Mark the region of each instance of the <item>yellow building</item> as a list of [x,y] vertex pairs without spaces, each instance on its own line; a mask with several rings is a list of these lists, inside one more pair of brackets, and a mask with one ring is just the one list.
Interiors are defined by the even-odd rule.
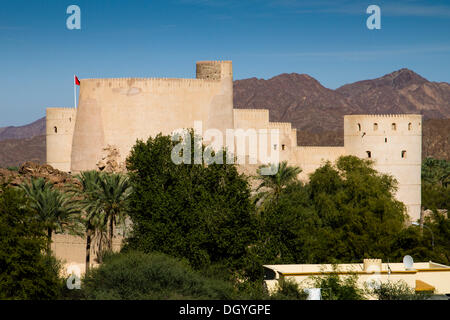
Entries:
[[414,288],[417,291],[432,291],[436,294],[446,295],[450,295],[450,266],[439,264],[431,261],[414,263],[411,268],[407,268],[403,263],[382,263],[381,259],[364,259],[364,262],[360,264],[340,264],[336,265],[326,264],[298,264],[276,265],[264,265],[265,273],[265,283],[269,291],[272,292],[276,290],[280,280],[292,280],[299,284],[300,288],[309,289],[314,288],[311,276],[324,276],[335,273],[342,277],[346,277],[357,274],[358,278],[357,284],[360,288],[364,288],[374,283],[379,283],[404,281],[410,288]]

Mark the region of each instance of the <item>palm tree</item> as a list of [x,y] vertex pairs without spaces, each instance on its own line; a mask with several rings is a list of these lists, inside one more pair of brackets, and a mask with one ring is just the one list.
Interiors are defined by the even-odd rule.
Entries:
[[41,222],[47,231],[48,244],[47,253],[50,254],[51,250],[52,233],[61,233],[65,231],[70,231],[77,234],[79,210],[75,202],[68,193],[63,193],[53,187],[52,183],[46,181],[42,178],[36,179],[32,177],[30,184],[25,183],[19,186],[25,193],[28,198],[31,209],[35,211],[37,220]]
[[86,237],[86,250],[85,269],[87,273],[90,268],[90,257],[92,240],[97,237],[99,238],[99,246],[98,251],[101,255],[102,249],[102,238],[104,231],[103,221],[104,219],[104,214],[100,206],[98,193],[100,192],[99,182],[100,180],[100,176],[98,172],[94,170],[90,171],[81,172],[81,174],[76,176],[76,178],[82,186],[73,188],[72,191],[80,198],[79,205],[80,203],[80,208],[84,213],[81,219],[85,229]]
[[[257,196],[257,202],[263,202],[269,200],[277,201],[283,189],[287,186],[297,181],[297,176],[302,170],[298,167],[288,166],[287,161],[284,161],[279,164],[278,170],[276,174],[270,175],[262,175],[262,169],[269,166],[260,166],[258,170],[258,174],[257,178],[262,181],[258,187],[257,187],[256,191],[260,191]],[[276,169],[275,165],[271,165],[272,168]]]
[[130,182],[125,175],[111,173],[113,174],[104,174],[100,175],[99,184],[98,202],[104,213],[104,223],[108,225],[109,236],[108,241],[108,249],[112,251],[112,243],[114,235],[114,227],[119,223],[125,226],[125,214],[127,207],[127,202],[132,190]]

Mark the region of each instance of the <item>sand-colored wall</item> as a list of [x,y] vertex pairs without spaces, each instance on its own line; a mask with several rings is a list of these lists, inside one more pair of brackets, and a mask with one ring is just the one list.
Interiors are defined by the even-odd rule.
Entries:
[[[254,129],[257,134],[257,139],[256,148],[258,157],[253,161],[248,158],[246,159],[243,172],[250,174],[256,174],[256,170],[259,165],[269,163],[259,156],[259,152],[262,147],[261,140],[265,141],[266,147],[264,154],[269,155],[277,155],[279,161],[290,161],[292,150],[296,149],[296,130],[291,128],[291,123],[285,122],[269,122],[269,111],[265,109],[234,109],[234,131],[243,130],[245,131]],[[249,154],[249,149],[252,141],[246,137],[245,142],[246,154]],[[274,130],[278,132],[278,140],[273,141],[270,132]],[[253,164],[256,160],[257,165]],[[236,138],[236,143],[239,143]]]
[[[371,152],[371,158],[374,162],[374,167],[379,171],[385,173],[390,174],[396,178],[398,182],[398,190],[396,194],[396,198],[407,206],[408,213],[413,221],[420,218],[421,196],[422,117],[421,115],[350,115],[344,117],[344,142],[346,154],[353,155],[363,158],[368,158],[367,150]],[[403,158],[402,151],[406,151]]]
[[[204,130],[211,128],[215,128],[225,132],[225,128],[233,128],[233,110],[232,103],[233,91],[231,61],[223,62],[201,62],[197,64],[197,76],[203,78],[195,79],[87,79],[81,80],[80,93],[80,100],[74,134],[71,164],[72,172],[94,169],[101,156],[101,150],[108,145],[118,148],[123,162],[137,139],[146,139],[159,133],[169,134],[174,130],[182,128],[192,128],[195,121],[202,121]],[[217,65],[222,73],[220,79],[216,79]],[[211,78],[207,78],[208,71],[212,73]]]
[[302,171],[299,176],[302,181],[307,181],[310,174],[323,165],[328,161],[332,163],[336,161],[339,157],[345,155],[345,147],[330,147],[324,146],[320,147],[304,146],[296,146],[291,154],[290,163],[294,164],[302,169]]
[[62,171],[69,172],[70,170],[73,133],[76,120],[76,108],[46,108],[46,151],[47,163],[53,167]]
[[[72,266],[76,266],[83,273],[85,272],[86,260],[86,238],[62,234],[53,234],[51,249],[56,257],[62,261],[63,266],[62,271],[67,274],[67,269]],[[95,239],[91,245],[90,262],[91,266],[97,266],[95,250],[96,244]],[[118,251],[120,250],[123,238],[121,237],[113,238],[113,251]]]

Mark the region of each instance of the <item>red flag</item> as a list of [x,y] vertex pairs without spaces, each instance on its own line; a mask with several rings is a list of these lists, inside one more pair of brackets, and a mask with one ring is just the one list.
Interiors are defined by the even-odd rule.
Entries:
[[77,76],[75,76],[75,84],[79,86],[80,86],[80,82]]

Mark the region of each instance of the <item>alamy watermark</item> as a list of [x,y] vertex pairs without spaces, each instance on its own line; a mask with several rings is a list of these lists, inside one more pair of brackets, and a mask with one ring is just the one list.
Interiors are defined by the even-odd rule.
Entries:
[[67,29],[72,30],[76,29],[79,30],[81,29],[81,10],[79,6],[75,5],[71,5],[67,7],[66,13],[71,15],[66,19],[66,23]]
[[[280,159],[280,149],[276,147],[279,146],[280,136],[279,129],[226,129],[225,135],[220,129],[210,128],[203,132],[203,126],[202,121],[194,121],[194,140],[192,144],[190,131],[187,129],[179,129],[174,131],[171,136],[172,140],[179,143],[171,150],[171,159],[176,165],[183,164],[223,164],[224,160],[228,164],[246,164],[248,159],[248,164],[257,164],[266,165],[259,171],[263,175],[273,175],[277,173]],[[203,141],[210,142],[203,150]]]
[[366,13],[371,15],[367,18],[366,25],[369,30],[380,29],[381,29],[381,10],[379,6],[377,5],[371,5],[366,9]]

